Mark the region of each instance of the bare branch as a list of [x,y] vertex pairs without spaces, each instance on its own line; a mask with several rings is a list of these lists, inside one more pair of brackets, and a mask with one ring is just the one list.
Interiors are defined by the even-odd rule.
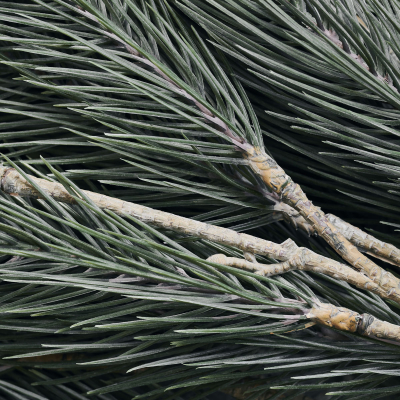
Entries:
[[377,283],[373,282],[370,278],[346,265],[317,254],[306,248],[301,247],[294,250],[290,256],[285,262],[277,264],[262,264],[247,260],[233,257],[228,257],[222,254],[217,254],[208,258],[209,261],[250,271],[262,276],[270,276],[279,275],[290,271],[297,270],[309,271],[321,273],[349,283],[359,288],[373,292],[384,298],[391,299],[400,302],[400,292],[389,293],[384,291]]
[[268,188],[278,194],[283,202],[289,205],[299,212],[321,237],[340,255],[347,261],[358,271],[364,272],[374,282],[381,286],[388,295],[399,292],[400,280],[374,263],[361,253],[354,245],[350,243],[336,227],[331,223],[323,212],[310,201],[302,190],[271,157],[267,155],[263,149],[253,147],[252,151],[245,153],[250,165],[254,172],[261,176]]
[[321,303],[313,307],[307,315],[313,322],[340,330],[361,334],[363,336],[386,341],[391,341],[396,343],[400,342],[400,326],[389,323],[378,319],[369,314],[359,314],[346,308],[339,307],[329,304]]
[[400,267],[400,250],[393,245],[384,242],[374,237],[344,221],[338,217],[331,214],[327,214],[326,217],[341,233],[345,238],[351,242],[361,250],[372,256],[392,264]]

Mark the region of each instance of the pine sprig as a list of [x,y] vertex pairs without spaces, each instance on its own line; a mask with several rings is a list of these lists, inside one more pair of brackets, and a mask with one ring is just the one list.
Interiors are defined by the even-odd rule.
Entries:
[[[303,184],[308,186],[311,179],[329,178],[320,184],[328,189],[338,187],[337,175],[343,178],[343,192],[336,193],[335,200],[352,210],[353,218],[359,213],[360,208],[368,212],[369,208],[366,203],[378,205],[387,218],[398,218],[384,209],[398,200],[386,191],[382,169],[394,171],[389,165],[395,165],[398,161],[393,150],[397,147],[396,115],[398,106],[391,102],[393,109],[384,104],[394,95],[392,88],[373,76],[374,64],[370,64],[371,71],[364,68],[362,82],[358,71],[362,67],[359,62],[348,57],[343,50],[320,30],[315,15],[324,15],[323,26],[333,34],[345,34],[358,42],[350,45],[352,52],[363,56],[365,61],[386,57],[378,72],[382,76],[386,74],[384,65],[397,65],[398,61],[386,40],[375,42],[383,46],[380,54],[371,42],[362,43],[357,37],[358,31],[363,31],[363,38],[368,32],[359,21],[364,23],[372,13],[361,5],[349,5],[347,14],[336,13],[336,6],[326,6],[316,2],[290,9],[293,24],[279,17],[272,3],[262,2],[257,6],[251,2],[237,2],[233,7],[222,1],[209,3],[193,2],[181,6],[185,12],[205,27],[218,47],[235,59],[236,72],[245,85],[261,94],[251,96],[267,136],[287,145],[291,150],[277,149],[273,142],[269,141],[268,146],[277,158]],[[306,166],[313,166],[312,173],[293,157],[293,150],[312,158]],[[395,23],[396,17],[385,20],[384,26],[395,36],[395,29],[388,26]],[[341,194],[355,194],[361,188],[364,195],[351,201]],[[217,16],[213,18],[214,9],[229,15],[230,19]],[[346,71],[341,68],[337,61],[350,63]],[[246,38],[256,32],[259,39],[251,41]],[[389,16],[393,11],[385,11],[383,5],[379,12]],[[307,32],[307,26],[314,31],[300,36],[299,32]],[[238,13],[241,6],[247,7],[247,12]],[[295,38],[298,47],[290,46]],[[323,202],[325,197],[316,192]],[[238,59],[244,67],[238,68]],[[346,151],[338,152],[333,146]],[[378,6],[367,4],[374,10]],[[256,20],[260,27],[252,25]],[[310,14],[302,12],[309,9]],[[332,207],[328,200],[327,206]]]

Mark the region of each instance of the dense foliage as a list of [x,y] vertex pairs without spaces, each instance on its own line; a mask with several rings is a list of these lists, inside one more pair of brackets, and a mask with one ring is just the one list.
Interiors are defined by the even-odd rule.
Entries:
[[[160,229],[99,209],[85,197],[84,189],[240,231],[279,243],[289,238],[325,256],[340,259],[323,241],[289,225],[258,178],[250,172],[236,145],[204,118],[206,109],[226,124],[236,137],[263,146],[298,183],[317,205],[393,244],[399,243],[400,145],[399,3],[394,0],[376,1],[185,0],[179,1],[138,0],[0,1],[1,38],[0,137],[4,164],[48,180],[56,180],[83,196],[76,206],[58,203],[44,192],[42,201],[0,194],[0,311],[0,399],[163,399],[206,398],[216,391],[248,386],[247,399],[256,399],[275,388],[272,399],[296,397],[304,393],[331,393],[331,399],[377,399],[398,393],[400,347],[318,327],[306,329],[306,319],[292,317],[316,298],[400,325],[399,305],[324,275],[298,271],[267,278],[230,267],[217,267],[204,260],[218,252],[242,258],[238,249]],[[275,261],[257,256],[259,262],[270,263]],[[381,264],[396,274],[397,268]]]

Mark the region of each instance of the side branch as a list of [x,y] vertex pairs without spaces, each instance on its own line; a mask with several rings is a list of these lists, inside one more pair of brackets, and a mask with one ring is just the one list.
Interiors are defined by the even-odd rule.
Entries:
[[383,298],[391,299],[400,303],[400,291],[388,292],[374,282],[368,277],[354,270],[346,265],[317,254],[306,248],[300,247],[293,251],[289,259],[282,263],[274,264],[262,264],[246,260],[233,257],[227,257],[222,254],[217,254],[208,258],[209,261],[250,271],[262,276],[271,276],[283,274],[290,271],[297,270],[316,272],[324,274],[349,283],[361,289],[373,292]]
[[[340,218],[332,214],[327,214],[326,216],[328,220],[342,235],[362,252],[391,264],[400,267],[400,250],[393,245],[382,241],[354,226],[346,222]],[[275,201],[274,210],[275,211],[281,214],[281,219],[289,223],[297,229],[299,228],[310,235],[315,233],[315,229],[292,207],[270,196],[267,197],[272,201]]]
[[270,190],[278,194],[283,202],[289,205],[299,212],[315,230],[331,247],[357,270],[365,273],[374,282],[383,288],[388,294],[400,291],[400,280],[374,263],[365,256],[352,244],[346,239],[343,235],[328,219],[322,210],[312,204],[298,184],[295,184],[292,180],[278,164],[260,148],[253,147],[250,151],[247,151],[245,155],[249,160],[249,164],[253,171],[259,175]]
[[[346,266],[322,256],[317,255],[308,249],[298,248],[289,240],[280,245],[245,234],[167,213],[88,191],[84,191],[85,195],[89,197],[99,208],[112,211],[122,216],[130,215],[144,222],[175,231],[211,240],[220,243],[237,247],[245,252],[260,254],[272,257],[285,262],[280,264],[270,265],[261,265],[243,260],[235,259],[229,261],[233,265],[265,275],[271,275],[285,272],[292,269],[300,269],[321,272],[354,284],[358,287],[372,291],[384,297],[392,299],[400,303],[400,292],[394,291],[386,292],[369,278]],[[344,308],[339,308],[331,304],[318,304],[314,305],[307,315],[313,322],[343,331],[357,332],[365,336],[388,340],[400,341],[400,327],[377,319],[367,313],[362,315]],[[13,196],[30,197],[39,199],[44,197],[19,172],[12,168],[1,167],[0,172],[0,190]],[[57,201],[73,204],[77,202],[60,183],[51,182],[28,175],[28,179],[35,183],[43,191]]]
[[[386,292],[400,290],[400,281],[391,274],[383,270],[359,252],[357,248],[349,242],[341,232],[326,218],[325,214],[312,204],[298,185],[295,185],[291,179],[263,149],[257,148],[236,135],[221,118],[214,115],[212,111],[166,75],[161,69],[139,51],[114,34],[106,30],[100,19],[88,11],[77,7],[75,11],[101,25],[104,35],[123,45],[136,61],[143,63],[166,82],[171,90],[190,101],[202,114],[206,121],[216,129],[222,133],[243,152],[244,157],[248,158],[251,167],[263,180],[272,192],[277,194],[282,199],[282,205],[277,204],[289,218],[310,233],[315,232],[325,239],[337,252],[355,268],[366,273],[374,282],[383,287]],[[187,222],[182,222],[182,232],[186,229]],[[318,27],[329,37],[323,26]],[[342,44],[339,39],[335,37],[337,45]],[[293,213],[292,208],[300,214]]]

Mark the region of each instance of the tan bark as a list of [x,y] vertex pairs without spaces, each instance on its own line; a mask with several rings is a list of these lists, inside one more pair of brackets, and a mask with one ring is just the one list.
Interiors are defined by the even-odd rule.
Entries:
[[395,325],[385,321],[382,321],[369,314],[359,314],[346,308],[341,307],[337,307],[331,304],[321,303],[313,307],[307,315],[313,322],[343,331],[346,331],[360,334],[367,337],[400,342],[400,326]]
[[[326,217],[331,224],[350,242],[358,248],[358,250],[369,255],[396,266],[400,267],[400,249],[391,244],[382,241],[354,226],[346,222],[340,218],[332,214],[326,214]],[[292,225],[297,229],[299,228],[310,235],[315,233],[315,228],[308,223],[295,209],[287,204],[277,201],[274,207],[274,211],[281,213],[282,217],[281,218]]]
[[246,156],[253,171],[261,177],[267,186],[271,190],[279,195],[282,201],[297,210],[315,230],[331,247],[357,270],[366,273],[372,281],[376,283],[384,289],[390,297],[392,293],[400,291],[400,280],[374,263],[365,256],[339,232],[333,224],[327,218],[323,211],[313,205],[302,190],[299,185],[295,184],[292,180],[278,164],[272,158],[267,155],[263,149],[254,147],[246,152]]
[[[238,233],[229,229],[219,227],[181,217],[171,214],[88,191],[83,191],[99,208],[113,211],[121,216],[130,215],[150,224],[240,248],[247,253],[264,255],[273,257],[284,262],[280,264],[270,265],[262,265],[254,263],[254,257],[249,257],[253,262],[232,258],[232,265],[266,275],[285,272],[291,269],[307,269],[327,274],[347,281],[365,289],[374,291],[384,297],[390,298],[399,302],[399,293],[395,291],[386,292],[370,279],[346,266],[322,256],[318,255],[307,249],[297,247],[293,242],[289,240],[280,245],[245,234]],[[359,328],[359,333],[365,336],[373,336],[379,338],[400,341],[400,327],[377,319],[367,314],[361,315],[344,308],[339,308],[330,304],[316,304],[307,315],[313,322],[349,332],[356,332]],[[15,169],[0,167],[0,184],[1,190],[13,196],[40,198],[44,197]],[[28,175],[31,180],[50,196],[57,201],[73,204],[75,200],[60,183],[51,182]]]
[[276,202],[273,207],[274,211],[280,213],[283,220],[295,227],[297,229],[299,228],[305,232],[309,235],[315,234],[315,230],[304,218],[299,212],[289,205],[274,199]]
[[[328,220],[342,235],[362,252],[389,263],[400,267],[400,249],[391,244],[382,241],[354,226],[344,221],[340,218],[332,214],[325,214]],[[273,207],[274,211],[281,214],[281,219],[292,225],[297,229],[299,228],[309,235],[315,234],[315,228],[308,223],[300,213],[290,206],[278,200],[272,198],[272,195],[269,199],[276,202]]]
[[262,276],[270,276],[279,275],[294,270],[301,270],[321,273],[349,283],[359,288],[373,292],[384,298],[388,298],[400,303],[400,293],[396,291],[389,293],[382,289],[378,284],[374,282],[368,277],[354,270],[346,265],[317,254],[306,248],[301,247],[296,249],[287,261],[277,264],[261,264],[234,257],[227,257],[222,254],[217,254],[208,258],[209,261],[250,271]]
[[364,336],[400,342],[400,327],[385,321],[382,321],[376,318],[369,314],[363,314],[361,320],[358,325],[357,332]]
[[[246,252],[268,256],[280,260],[286,260],[289,256],[291,250],[284,246],[265,240],[224,228],[193,220],[125,201],[88,191],[83,191],[99,208],[109,210],[119,215],[130,215],[142,221],[159,227],[194,236],[210,240],[227,245],[236,247]],[[0,168],[1,190],[11,195],[16,196],[36,198],[42,198],[39,192],[31,185],[13,168]],[[29,175],[29,179],[35,182],[40,188],[57,201],[73,204],[75,201],[62,184],[34,177]]]
[[[282,264],[262,265],[254,263],[254,256],[251,262],[238,259],[231,260],[236,266],[268,276],[283,273],[293,269],[300,269],[323,273],[350,283],[362,289],[373,291],[382,297],[391,299],[400,303],[400,290],[394,290],[388,291],[378,283],[345,265],[325,257],[316,254],[305,248],[298,248],[291,240],[278,244],[249,235],[175,215],[136,204],[88,191],[83,191],[99,208],[112,211],[121,216],[130,215],[142,221],[153,225],[189,235],[207,239],[219,243],[239,248],[246,253],[264,255],[284,262]],[[4,192],[14,196],[42,198],[41,194],[22,176],[14,168],[0,168],[0,187]],[[76,200],[67,191],[62,184],[45,180],[28,175],[29,179],[36,183],[47,194],[57,201],[74,204]]]
[[[294,224],[299,225],[309,233],[316,232],[328,242],[338,253],[356,269],[364,272],[376,283],[383,287],[389,293],[400,290],[400,280],[379,267],[359,252],[355,246],[350,243],[326,217],[323,213],[309,201],[304,193],[278,165],[271,157],[267,156],[263,149],[257,148],[236,135],[221,118],[213,114],[211,110],[191,95],[168,76],[156,65],[139,51],[114,34],[104,30],[104,35],[125,46],[126,50],[138,61],[144,64],[168,83],[171,90],[192,102],[203,115],[207,122],[224,135],[229,140],[242,150],[244,157],[248,158],[251,168],[260,176],[271,191],[281,196],[283,202],[281,206]],[[344,48],[343,44],[335,32],[327,30],[320,25],[321,31],[338,46]],[[102,22],[95,16],[89,12],[78,7],[77,12],[97,23],[104,28]],[[186,226],[189,222],[181,220],[183,232],[185,232]],[[357,55],[353,55],[355,59],[362,63]],[[293,213],[292,209],[298,212],[300,216]],[[285,204],[293,209],[288,208]]]
[[393,245],[384,242],[374,237],[344,221],[338,217],[331,214],[327,214],[326,217],[342,234],[345,238],[363,251],[372,256],[392,264],[400,267],[400,250]]
[[357,331],[358,324],[361,319],[361,315],[349,309],[341,307],[337,307],[331,304],[321,303],[313,307],[307,315],[311,320],[319,324],[343,331],[346,331],[354,333]]

